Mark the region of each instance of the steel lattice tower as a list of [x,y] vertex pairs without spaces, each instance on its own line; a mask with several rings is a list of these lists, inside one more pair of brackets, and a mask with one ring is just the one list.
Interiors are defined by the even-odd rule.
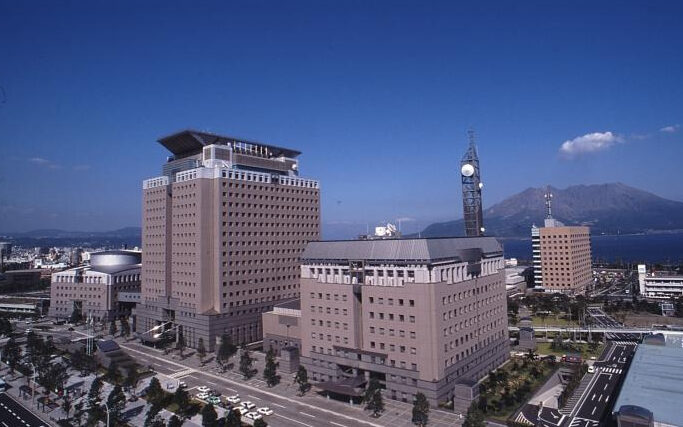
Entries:
[[483,186],[480,177],[480,168],[473,130],[468,131],[469,146],[461,161],[461,172],[463,207],[463,211],[466,236],[471,237],[482,236],[485,230],[483,225],[482,196],[481,194]]

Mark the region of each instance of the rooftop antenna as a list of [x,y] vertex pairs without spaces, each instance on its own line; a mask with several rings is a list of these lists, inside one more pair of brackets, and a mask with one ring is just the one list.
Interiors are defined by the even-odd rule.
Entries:
[[546,192],[544,196],[545,200],[546,212],[546,218],[551,220],[552,216],[552,201],[553,195],[550,190],[550,186],[546,186]]

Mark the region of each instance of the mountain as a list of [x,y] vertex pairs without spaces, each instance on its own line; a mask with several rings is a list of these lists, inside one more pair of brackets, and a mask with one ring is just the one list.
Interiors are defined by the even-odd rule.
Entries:
[[89,247],[121,247],[125,245],[131,247],[140,246],[141,238],[141,227],[127,227],[115,230],[99,232],[68,231],[56,229],[41,229],[18,233],[0,233],[0,240],[8,240],[19,246],[26,247],[78,246]]
[[[651,193],[619,183],[571,186],[565,189],[549,188],[553,195],[552,216],[568,225],[590,225],[592,235],[605,234],[630,234],[657,231],[678,230],[683,229],[683,202],[668,200]],[[542,225],[545,217],[545,206],[544,195],[547,188],[529,188],[484,210],[484,224],[488,235],[504,237],[526,237],[530,235],[531,224]],[[420,234],[424,237],[455,236],[464,234],[463,219],[459,220],[432,224]]]

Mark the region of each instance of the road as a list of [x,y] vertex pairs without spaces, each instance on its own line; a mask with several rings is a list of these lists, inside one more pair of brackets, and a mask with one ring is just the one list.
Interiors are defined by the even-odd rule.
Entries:
[[[614,328],[619,329],[625,326],[608,315],[600,307],[588,307],[587,312],[591,317],[596,325],[607,328]],[[634,341],[638,339],[636,335],[625,333],[606,333],[604,338],[611,340]]]
[[0,393],[0,424],[4,427],[14,427],[18,426],[27,427],[47,427],[47,424],[37,417],[32,413],[5,393]]
[[626,372],[627,366],[635,351],[637,344],[633,342],[620,342],[611,342],[599,360],[594,363],[596,371],[592,376],[589,386],[585,389],[573,413],[573,419],[568,425],[572,427],[597,427],[609,412],[610,403],[616,398],[614,394]]

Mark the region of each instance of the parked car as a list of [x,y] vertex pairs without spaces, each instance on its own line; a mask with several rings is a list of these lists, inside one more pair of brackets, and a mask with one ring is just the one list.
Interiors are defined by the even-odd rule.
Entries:
[[203,393],[208,393],[212,390],[209,387],[205,386],[200,386],[197,388],[198,392]]
[[256,412],[248,412],[245,416],[245,417],[255,421],[262,418],[262,417],[263,416]]
[[259,414],[268,416],[273,414],[273,410],[267,407],[262,407],[257,410],[257,411]]
[[238,394],[235,395],[226,397],[226,401],[232,404],[239,404],[241,400]]
[[201,392],[197,394],[196,397],[201,400],[207,400],[209,398],[209,394],[205,392]]
[[182,381],[180,381],[178,385],[179,388],[187,388],[187,386],[186,382]]
[[588,367],[588,371],[586,372],[593,374],[591,373],[595,373],[595,367],[591,365],[591,366]]
[[241,402],[241,406],[245,408],[250,410],[255,408],[256,406],[255,404],[249,401],[243,401],[245,402]]
[[215,406],[219,405],[220,403],[220,399],[217,397],[213,396],[209,396],[206,400],[207,402]]

